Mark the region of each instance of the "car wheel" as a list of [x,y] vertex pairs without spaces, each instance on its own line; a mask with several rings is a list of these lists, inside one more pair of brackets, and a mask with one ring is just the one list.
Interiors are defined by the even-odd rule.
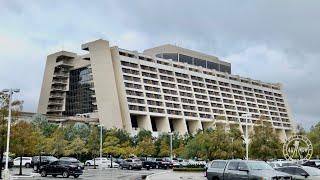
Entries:
[[46,171],[44,170],[42,171],[41,172],[41,177],[46,177],[47,175]]
[[65,178],[69,178],[69,174],[68,171],[64,171],[62,175],[64,179]]
[[90,166],[92,165],[88,162],[87,164],[86,162],[86,166]]
[[30,166],[30,163],[26,163],[25,166],[26,168],[30,168],[31,164]]
[[80,176],[78,175],[74,175],[74,178],[78,178]]
[[53,177],[57,177],[57,175],[52,175]]
[[131,165],[127,168],[130,170],[132,170],[133,169]]

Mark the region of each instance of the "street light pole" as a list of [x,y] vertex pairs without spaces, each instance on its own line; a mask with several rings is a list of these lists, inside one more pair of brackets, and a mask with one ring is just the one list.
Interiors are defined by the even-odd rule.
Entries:
[[102,125],[100,125],[100,160],[102,157]]
[[242,117],[244,117],[246,121],[246,131],[245,136],[244,140],[245,138],[246,150],[246,160],[249,160],[249,142],[248,127],[248,118],[251,117],[251,114],[243,114]]
[[9,157],[9,153],[10,137],[11,123],[11,119],[12,97],[13,93],[15,92],[17,93],[21,91],[18,89],[6,89],[1,92],[8,93],[9,93],[9,97],[8,97],[9,102],[8,111],[8,125],[7,134],[6,151],[6,158],[5,167],[4,176],[5,180],[9,179],[10,177],[8,166]]
[[173,153],[172,140],[173,133],[171,133],[173,132],[169,133],[170,139],[170,158],[172,162],[173,159]]

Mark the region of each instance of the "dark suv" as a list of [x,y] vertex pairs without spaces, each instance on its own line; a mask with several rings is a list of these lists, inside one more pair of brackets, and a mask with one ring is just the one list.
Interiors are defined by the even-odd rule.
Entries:
[[169,168],[173,168],[173,165],[169,159],[163,158],[156,158],[155,160],[156,164],[156,168],[166,169]]
[[39,156],[35,156],[33,157],[32,158],[31,162],[31,166],[34,170],[34,171],[38,172],[39,168],[44,165],[46,165],[50,163],[58,160],[58,159],[52,156],[41,156],[41,164],[40,162],[40,158]]
[[65,161],[60,160],[56,161],[55,161],[48,164],[40,167],[39,172],[40,173],[42,177],[46,177],[47,175],[51,175],[54,177],[56,177],[57,175],[61,175],[64,177],[62,178],[67,178],[70,176],[74,176],[74,178],[78,178],[79,176],[83,174],[83,172],[80,166],[76,164],[71,164],[73,163],[69,161]]

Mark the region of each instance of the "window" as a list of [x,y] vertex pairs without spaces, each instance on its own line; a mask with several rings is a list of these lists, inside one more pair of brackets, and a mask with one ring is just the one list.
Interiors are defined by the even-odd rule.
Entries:
[[206,61],[201,59],[195,58],[194,59],[194,65],[198,66],[202,66],[202,67],[206,68]]
[[248,169],[247,165],[243,162],[239,162],[238,167],[239,171],[240,169],[243,170],[248,170]]
[[220,71],[222,72],[226,72],[230,74],[231,74],[231,67],[229,66],[224,65],[220,64]]
[[239,163],[237,162],[230,162],[228,166],[228,170],[237,170],[238,166]]
[[207,68],[210,69],[214,69],[218,71],[219,71],[219,64],[209,61],[207,61]]
[[226,164],[226,162],[222,161],[215,161],[217,162],[213,162],[212,161],[211,168],[224,169]]
[[163,53],[165,54],[161,54],[163,55],[162,58],[165,59],[172,59],[174,61],[178,61],[178,54],[176,53]]
[[181,54],[179,54],[179,62],[188,63],[189,64],[193,64],[193,58],[192,57]]

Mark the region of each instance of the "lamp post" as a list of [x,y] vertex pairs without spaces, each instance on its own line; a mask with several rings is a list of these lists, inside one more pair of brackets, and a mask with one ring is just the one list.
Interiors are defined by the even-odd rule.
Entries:
[[100,128],[100,168],[102,164],[102,136],[103,132],[102,134],[103,130],[103,125],[101,124],[97,126],[101,127]]
[[172,140],[173,133],[171,132],[169,133],[170,139],[170,158],[171,162],[173,158],[173,153]]
[[245,136],[244,140],[245,138],[246,150],[246,160],[249,160],[249,142],[248,127],[248,119],[251,118],[252,115],[250,114],[242,114],[244,115],[240,115],[244,118],[245,118],[246,122],[246,131]]
[[12,97],[13,93],[17,93],[20,92],[20,89],[5,89],[1,92],[6,93],[10,94],[9,95],[8,97],[9,102],[8,100],[9,105],[8,110],[8,124],[7,135],[6,152],[6,160],[5,165],[4,176],[5,180],[9,179],[10,177],[8,166],[9,156],[9,150],[10,138],[11,122],[11,111],[12,101]]

